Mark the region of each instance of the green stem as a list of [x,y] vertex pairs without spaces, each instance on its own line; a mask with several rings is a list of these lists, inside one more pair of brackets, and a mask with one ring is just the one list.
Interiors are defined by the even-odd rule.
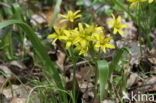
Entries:
[[76,91],[77,87],[76,89],[77,85],[76,77],[76,73],[77,65],[76,67],[77,58],[73,52],[73,48],[70,48],[68,49],[69,55],[71,58],[73,65],[73,81],[72,79],[73,84],[72,89],[73,99],[73,103],[76,103],[76,97],[77,99]]
[[139,35],[142,35],[145,39],[146,40],[146,44],[150,50],[152,47],[152,46],[150,38],[150,28],[148,26],[151,24],[148,24],[148,18],[146,21],[146,18],[143,22],[142,16],[144,16],[143,9],[142,5],[139,5],[138,8],[137,18],[137,22],[139,33]]
[[77,90],[76,85],[77,85],[76,82],[76,67],[77,69],[75,59],[73,63],[74,64],[73,69],[73,96],[75,101],[73,102],[76,103],[76,97],[77,99],[76,92],[76,88]]
[[129,10],[125,8],[121,2],[117,0],[112,0],[114,3],[115,4],[117,5],[123,10],[134,20],[135,20],[135,17],[131,14]]

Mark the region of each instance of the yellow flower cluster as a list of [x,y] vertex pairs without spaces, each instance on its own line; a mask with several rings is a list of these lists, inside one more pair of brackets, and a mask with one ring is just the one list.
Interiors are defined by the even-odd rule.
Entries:
[[[96,50],[97,50],[101,49],[104,53],[106,52],[106,48],[115,48],[114,45],[110,44],[110,42],[112,39],[112,37],[106,37],[104,32],[104,28],[100,26],[95,26],[94,24],[90,25],[85,23],[78,23],[78,26],[72,29],[70,29],[66,26],[62,27],[59,28],[59,27],[54,26],[55,33],[48,35],[48,37],[46,38],[53,39],[53,42],[51,43],[55,43],[56,41],[57,40],[64,41],[67,49],[71,47],[75,48],[74,49],[79,51],[79,55],[87,55],[89,48],[92,47]],[[71,23],[75,21],[76,19],[81,17],[80,12],[79,10],[75,12],[69,11],[68,12],[66,15],[61,15],[63,18],[61,22],[67,21]]]
[[130,8],[140,5],[141,2],[146,2],[151,3],[155,0],[126,0],[130,2],[131,2],[130,7]]
[[88,50],[90,46],[90,44],[93,44],[95,49],[99,49],[101,48],[105,54],[106,50],[106,48],[115,48],[112,44],[108,43],[113,39],[110,37],[105,37],[103,30],[103,27],[99,27],[92,25],[81,23],[80,24],[79,22],[78,27],[77,27],[71,30],[65,29],[67,28],[62,28],[54,27],[55,31],[55,33],[49,35],[48,38],[51,39],[51,38],[54,39],[52,43],[55,43],[56,40],[61,40],[65,41],[66,45],[66,47],[67,49],[71,47],[72,45],[74,48],[74,49],[79,51],[79,55],[84,54],[82,55],[86,55],[88,52]]

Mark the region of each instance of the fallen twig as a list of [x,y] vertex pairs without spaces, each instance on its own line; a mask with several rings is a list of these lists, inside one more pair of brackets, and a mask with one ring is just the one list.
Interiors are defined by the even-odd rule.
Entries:
[[[88,61],[81,61],[77,63],[76,62],[76,66],[78,66],[89,63]],[[70,64],[70,65],[65,66],[65,69],[66,71],[74,66],[74,64]]]

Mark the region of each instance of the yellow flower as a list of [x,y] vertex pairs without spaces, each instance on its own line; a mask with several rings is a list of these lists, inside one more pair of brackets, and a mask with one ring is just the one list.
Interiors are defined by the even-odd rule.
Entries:
[[103,32],[99,33],[95,33],[93,36],[93,37],[95,41],[94,40],[95,44],[94,47],[97,48],[101,48],[104,53],[106,53],[106,48],[115,48],[115,46],[109,43],[110,41],[111,39],[112,41],[112,37],[105,37]]
[[59,28],[55,26],[53,27],[55,31],[56,32],[49,35],[48,36],[47,38],[50,39],[54,39],[52,43],[53,44],[57,41],[55,40],[61,39],[65,39],[67,37],[64,36],[64,32],[63,32],[65,29],[65,27]]
[[89,44],[87,42],[87,45],[83,45],[80,43],[78,44],[76,44],[75,50],[78,50],[79,51],[79,55],[83,55],[86,56],[88,51]]
[[69,30],[64,27],[59,28],[55,26],[54,27],[55,33],[49,35],[47,38],[51,38],[54,39],[52,43],[55,43],[57,39],[62,40],[64,41],[66,45],[66,49],[70,48],[72,46],[74,49],[79,51],[79,55],[85,55],[83,56],[87,55],[89,47],[90,47],[92,43],[95,48],[99,48],[103,50],[103,52],[106,52],[106,48],[114,48],[114,46],[109,43],[112,38],[110,37],[105,37],[104,34],[103,27],[98,27],[92,24],[92,25],[87,24],[83,23],[79,23],[78,25],[79,26],[74,29],[69,29]]
[[[130,7],[130,8],[140,5],[141,2],[145,2],[146,0],[126,0],[130,2],[131,2]],[[150,2],[154,0],[147,0],[150,1]]]
[[64,30],[64,33],[66,38],[63,39],[66,41],[66,48],[69,48],[73,45],[77,43],[76,37],[77,38],[78,37],[78,33],[77,29],[73,29],[75,30]]
[[109,25],[113,28],[113,34],[117,34],[118,33],[122,36],[124,36],[124,33],[122,29],[125,28],[129,27],[127,25],[122,23],[121,21],[121,17],[119,15],[116,19],[115,17],[112,13],[112,15],[113,19],[112,17],[113,20],[106,23]]
[[84,54],[82,55],[87,55],[88,50],[89,46],[89,42],[91,41],[91,36],[95,31],[96,30],[98,29],[93,25],[91,25],[83,23],[79,23],[78,26],[79,27],[75,29],[78,30],[78,34],[75,40],[75,43],[74,43],[76,47],[74,48],[77,50],[79,50],[79,55]]
[[155,0],[146,0],[149,2],[147,3],[151,3]]
[[86,33],[88,34],[92,34],[103,31],[103,27],[100,26],[100,27],[95,26],[94,24],[90,25],[89,24],[85,24],[86,28]]
[[87,30],[82,23],[79,23],[78,26],[79,35],[78,33],[79,36],[76,38],[76,43],[81,43],[81,45],[87,46],[87,43],[91,40],[91,36],[90,35],[92,34],[88,34]]
[[81,17],[83,15],[79,14],[80,12],[80,10],[78,10],[74,12],[70,10],[71,11],[68,11],[66,15],[64,15],[60,14],[60,16],[64,18],[64,19],[61,20],[61,22],[69,21],[70,22],[74,22],[74,20]]

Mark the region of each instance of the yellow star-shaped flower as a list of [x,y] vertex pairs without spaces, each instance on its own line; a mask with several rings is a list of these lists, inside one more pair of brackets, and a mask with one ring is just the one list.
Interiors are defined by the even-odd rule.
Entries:
[[68,13],[64,15],[60,14],[61,18],[62,17],[64,18],[59,22],[65,22],[66,21],[70,22],[74,22],[76,18],[77,20],[79,18],[83,15],[79,14],[80,12],[80,10],[78,10],[74,12],[70,10],[67,12]]
[[[140,5],[141,2],[143,2],[147,1],[147,0],[126,0],[130,2],[131,2],[130,7],[130,8]],[[154,0],[149,0],[148,1],[150,1],[150,2]]]
[[51,34],[49,34],[47,38],[50,39],[54,39],[52,42],[53,45],[58,39],[66,39],[66,36],[64,36],[64,32],[63,32],[65,29],[65,27],[59,28],[55,26],[53,27],[55,31],[55,32]]
[[119,15],[116,19],[115,17],[112,13],[112,20],[106,23],[109,25],[113,28],[113,34],[117,34],[118,33],[122,36],[124,36],[123,28],[127,28],[128,26],[127,25],[122,23],[121,18]]
[[78,33],[77,29],[73,29],[75,30],[64,30],[64,33],[66,38],[63,39],[66,41],[66,47],[67,49],[71,47],[71,46],[76,44],[77,42],[76,38],[79,36]]
[[94,44],[95,49],[98,48],[102,49],[103,52],[106,53],[106,48],[111,48],[111,49],[115,48],[115,46],[109,43],[112,39],[112,37],[105,37],[103,32],[99,33],[95,33],[93,36],[93,37],[95,41],[95,46]]
[[151,3],[155,0],[146,0],[149,2],[147,3]]
[[86,45],[87,47],[87,43],[91,40],[91,36],[90,35],[92,34],[88,34],[88,31],[86,30],[88,30],[84,25],[83,23],[79,23],[78,26],[78,30],[79,34],[77,35],[79,35],[76,39],[77,44],[78,42],[85,46]]
[[76,44],[75,50],[78,50],[79,51],[79,55],[83,55],[86,56],[88,51],[89,44],[88,43],[85,45],[81,44],[83,43],[80,43]]

